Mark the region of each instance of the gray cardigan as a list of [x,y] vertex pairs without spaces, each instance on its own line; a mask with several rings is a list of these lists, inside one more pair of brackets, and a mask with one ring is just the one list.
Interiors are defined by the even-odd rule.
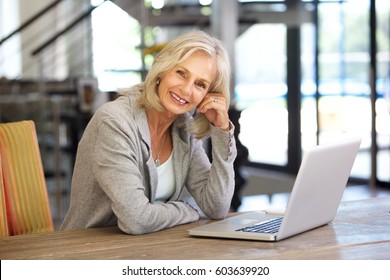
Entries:
[[196,139],[179,125],[183,118],[190,118],[189,114],[181,115],[174,123],[172,129],[174,167],[176,188],[171,198],[164,204],[154,204],[158,178],[157,171],[151,154],[150,135],[145,110],[138,105],[137,99],[142,89],[142,84],[132,88],[130,93],[101,106],[90,121],[79,144],[72,182],[70,207],[61,227],[61,230],[118,225],[121,230],[129,234],[141,234],[160,230],[177,225],[199,220],[199,213],[180,199],[185,187],[205,215],[212,219],[222,219],[227,215],[234,189],[234,178],[233,163],[237,152],[232,128],[229,132],[222,131],[210,124],[210,132],[213,160],[211,164],[203,148],[202,141]]

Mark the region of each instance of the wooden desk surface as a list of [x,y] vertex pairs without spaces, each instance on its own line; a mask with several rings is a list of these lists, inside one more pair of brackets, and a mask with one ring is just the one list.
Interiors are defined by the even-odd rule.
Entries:
[[390,197],[342,203],[335,220],[329,225],[277,242],[266,242],[190,237],[186,230],[206,222],[204,220],[141,236],[133,236],[124,234],[117,228],[98,228],[40,234],[25,236],[13,236],[0,239],[0,259],[133,259],[158,259],[162,260],[181,259],[265,259],[269,260],[276,259],[333,259],[390,259]]

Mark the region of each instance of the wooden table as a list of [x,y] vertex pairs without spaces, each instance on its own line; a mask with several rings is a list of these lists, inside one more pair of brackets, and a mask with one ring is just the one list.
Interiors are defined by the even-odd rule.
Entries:
[[316,259],[326,260],[349,259],[362,259],[366,260],[375,259],[390,259],[390,197],[350,202],[343,202],[340,206],[336,219],[329,225],[277,242],[266,242],[190,237],[186,230],[206,222],[205,220],[164,230],[159,232],[138,236],[125,235],[117,227],[88,229],[22,236],[13,236],[0,239],[0,260],[12,259],[128,259],[139,260],[143,259],[176,260],[184,260],[193,259],[204,260],[217,259],[221,260],[232,259],[293,259],[297,260]]

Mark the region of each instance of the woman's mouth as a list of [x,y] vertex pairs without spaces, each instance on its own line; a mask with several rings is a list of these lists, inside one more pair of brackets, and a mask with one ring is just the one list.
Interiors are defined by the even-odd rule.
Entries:
[[179,96],[172,92],[170,92],[170,94],[173,99],[174,100],[175,100],[177,104],[182,105],[184,105],[188,103],[188,101],[179,97]]

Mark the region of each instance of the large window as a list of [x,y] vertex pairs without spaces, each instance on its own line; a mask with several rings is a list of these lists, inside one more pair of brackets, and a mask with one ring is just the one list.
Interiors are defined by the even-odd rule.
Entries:
[[377,83],[376,83],[378,95],[378,99],[376,103],[377,117],[378,147],[377,160],[378,168],[378,172],[377,176],[379,181],[390,183],[390,1],[384,0],[376,0],[377,28],[377,36],[376,38],[378,43],[377,48],[378,53],[376,57],[377,61]]
[[[376,159],[377,169],[375,176],[380,182],[390,182],[390,106],[389,102],[390,52],[390,42],[389,19],[390,2],[385,0],[376,0],[376,40],[377,44],[376,63],[376,74],[375,129],[376,143],[372,143],[372,106],[370,82],[372,72],[370,51],[371,45],[370,0],[349,1],[318,1],[318,26],[313,22],[302,23],[299,28],[301,76],[300,117],[300,129],[301,143],[295,143],[301,147],[294,147],[294,142],[287,142],[290,132],[288,119],[296,117],[294,112],[288,111],[289,93],[287,83],[288,75],[293,74],[287,72],[288,51],[286,47],[288,24],[257,24],[243,32],[237,40],[236,49],[237,84],[235,92],[238,109],[242,110],[240,141],[249,149],[251,163],[262,165],[267,164],[276,167],[285,167],[295,159],[289,158],[288,150],[295,149],[304,151],[317,143],[333,142],[343,138],[359,136],[363,138],[361,148],[352,171],[352,176],[358,179],[369,180],[372,174],[372,146],[377,147]],[[313,3],[302,7],[312,10],[314,19],[315,7]],[[316,54],[316,42],[318,47]]]
[[93,63],[94,73],[98,79],[100,91],[115,91],[121,88],[126,88],[141,81],[143,67],[141,49],[141,28],[139,22],[133,18],[127,13],[111,2],[107,1],[93,11],[92,16],[93,55]]
[[269,25],[256,24],[248,29],[237,39],[236,48],[236,63],[237,67],[235,97],[237,101],[237,109],[242,110],[240,121],[241,125],[240,141],[250,150],[250,161],[281,165],[287,165],[287,146],[288,116],[286,100],[287,87],[286,82],[286,27],[282,24],[267,24]]
[[[20,76],[21,72],[21,66],[20,41],[20,37],[18,33],[12,37],[8,40],[2,45],[0,45],[0,77],[4,77],[12,79]],[[0,39],[4,38],[7,36],[17,28],[20,22],[18,11],[19,7],[18,1],[6,1],[0,0]]]
[[389,54],[389,1],[376,1],[378,5],[378,27],[376,31],[378,51],[376,59],[378,64],[377,71],[376,89],[377,93],[375,103],[377,143],[372,143],[372,127],[371,123],[372,117],[370,79],[370,32],[369,15],[370,0],[350,1],[342,3],[324,3],[319,5],[319,92],[320,96],[319,105],[319,131],[320,143],[347,136],[359,135],[364,138],[361,149],[352,171],[352,175],[359,178],[368,179],[371,175],[371,145],[378,145],[377,162],[378,169],[376,176],[381,181],[390,181],[390,118],[384,97],[384,82],[388,76]]

